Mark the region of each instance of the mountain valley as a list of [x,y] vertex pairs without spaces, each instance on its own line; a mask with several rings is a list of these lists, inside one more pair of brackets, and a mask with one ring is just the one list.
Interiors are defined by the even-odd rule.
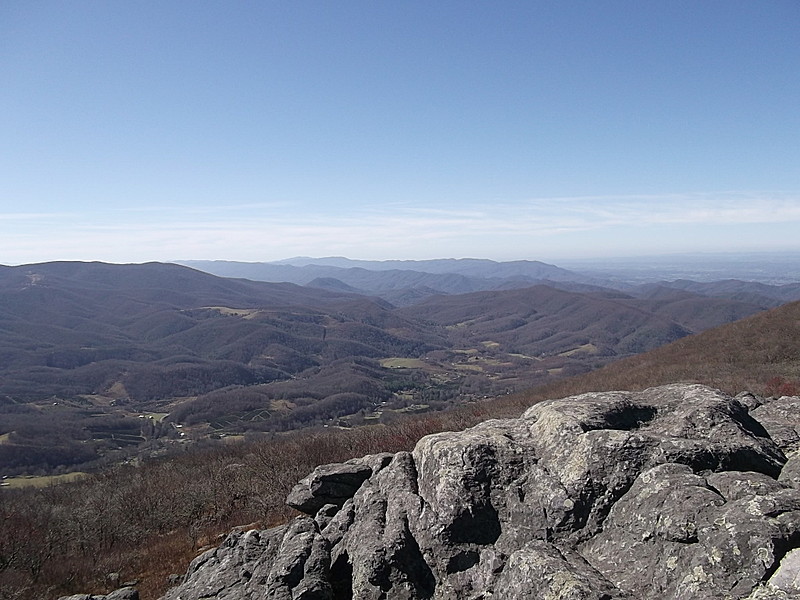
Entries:
[[[174,264],[115,265],[100,263],[48,263],[0,268],[0,475],[51,474],[174,450],[191,441],[269,434],[310,426],[345,427],[376,421],[386,422],[407,413],[435,410],[521,390],[584,372],[770,307],[770,285],[740,299],[663,286],[650,286],[637,295],[586,283],[586,277],[567,282],[568,271],[539,263],[492,263],[488,261],[434,261],[433,270],[453,269],[456,273],[427,273],[431,283],[495,273],[517,278],[535,273],[561,277],[560,288],[541,284],[456,294],[422,295],[398,308],[385,299],[353,293],[351,289],[224,278]],[[406,286],[409,272],[386,269],[369,272]]]

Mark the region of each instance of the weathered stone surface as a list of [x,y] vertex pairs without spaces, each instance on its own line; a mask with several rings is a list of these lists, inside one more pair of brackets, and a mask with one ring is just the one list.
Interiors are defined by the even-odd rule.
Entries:
[[137,590],[131,587],[125,587],[117,590],[105,596],[105,600],[139,600],[139,595]]
[[126,586],[118,589],[107,595],[94,595],[82,594],[60,597],[59,600],[139,600],[139,592],[134,588]]
[[537,600],[543,598],[553,598],[575,600],[606,600],[610,598],[628,598],[611,583],[589,565],[581,556],[574,552],[562,553],[556,546],[540,541],[534,541],[511,554],[496,587],[496,591],[492,598]]
[[788,454],[787,462],[785,464],[778,479],[782,483],[791,487],[800,488],[800,451],[795,451]]
[[518,419],[488,421],[465,432],[436,434],[422,439],[414,450],[318,468],[293,491],[289,502],[310,515],[273,530],[231,535],[221,547],[194,560],[183,583],[168,594],[166,600],[210,598],[319,600],[528,598],[571,599],[799,598],[795,585],[800,566],[793,550],[800,547],[800,491],[793,486],[800,477],[782,468],[797,441],[789,432],[800,431],[800,413],[787,408],[800,399],[762,399],[749,394],[734,398],[700,385],[671,385],[635,393],[612,391],[538,403]]
[[800,549],[794,549],[785,555],[781,562],[779,567],[768,583],[774,588],[787,593],[800,594]]
[[331,587],[329,581],[330,551],[327,540],[321,536],[314,520],[307,518],[299,518],[292,523],[282,541],[275,558],[270,565],[264,586],[267,598],[278,600],[302,599],[307,600],[326,600],[331,598]]
[[315,515],[324,505],[331,504],[341,507],[347,499],[352,497],[364,481],[387,464],[391,458],[391,454],[382,454],[351,460],[342,464],[328,464],[319,466],[308,476],[300,481],[293,489],[287,499],[287,504],[292,507],[311,516]]
[[250,597],[250,589],[254,587],[263,588],[284,537],[290,527],[285,525],[270,530],[239,532],[231,533],[219,547],[205,552],[192,561],[181,585],[170,590],[164,598],[168,600],[199,600],[203,598],[217,598],[221,600],[231,600]]
[[765,399],[761,405],[752,410],[753,417],[759,421],[768,432],[772,439],[788,453],[800,450],[800,422],[797,417],[800,412],[800,397],[785,397]]

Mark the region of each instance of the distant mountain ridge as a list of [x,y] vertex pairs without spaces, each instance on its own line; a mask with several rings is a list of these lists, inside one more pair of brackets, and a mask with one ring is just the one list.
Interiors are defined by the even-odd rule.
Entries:
[[774,307],[784,303],[800,299],[800,283],[776,285],[771,285],[753,281],[744,281],[733,279],[711,282],[700,282],[688,280],[663,281],[656,284],[645,284],[636,288],[638,293],[651,290],[657,286],[686,291],[706,296],[723,298]]
[[252,263],[229,261],[181,261],[177,263],[223,277],[237,277],[261,281],[288,282],[310,286],[319,286],[329,289],[349,289],[368,296],[378,296],[398,306],[408,306],[436,294],[461,294],[479,291],[523,288],[542,283],[572,289],[576,286],[601,287],[605,282],[538,261],[520,261],[500,262],[484,259],[460,259],[365,261],[334,257],[317,259],[301,257],[281,261]]
[[273,262],[278,265],[305,266],[314,265],[347,268],[358,267],[373,271],[388,270],[407,270],[438,274],[450,273],[483,278],[497,278],[520,277],[535,279],[547,278],[556,281],[561,280],[574,281],[578,279],[588,279],[576,273],[541,261],[520,260],[500,262],[488,259],[465,258],[457,259],[452,258],[421,260],[393,260],[379,261],[357,260],[340,257],[313,258],[307,257],[297,257]]
[[[274,262],[180,261],[181,264],[223,277],[236,277],[262,281],[289,282],[312,287],[343,290],[381,298],[397,306],[410,306],[437,294],[455,294],[525,288],[540,284],[571,291],[586,292],[606,292],[613,289],[640,298],[650,297],[657,288],[671,288],[709,297],[722,298],[770,308],[786,302],[800,299],[800,283],[774,285],[761,282],[730,279],[717,281],[659,280],[643,283],[604,276],[600,270],[593,272],[577,272],[538,261],[518,261],[500,262],[483,259],[456,259],[371,261],[333,257],[319,258],[298,257]],[[656,264],[653,273],[658,273]]]

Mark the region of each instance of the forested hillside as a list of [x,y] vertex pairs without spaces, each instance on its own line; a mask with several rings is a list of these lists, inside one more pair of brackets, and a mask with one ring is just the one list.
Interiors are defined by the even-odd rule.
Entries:
[[313,426],[350,427],[376,421],[389,422],[407,413],[438,410],[500,394],[507,394],[595,369],[617,359],[654,348],[687,335],[759,311],[760,305],[675,290],[637,298],[619,291],[594,288],[576,292],[545,286],[430,297],[405,308],[348,291],[223,278],[173,264],[119,265],[59,262],[0,268],[0,475],[56,474],[79,468],[88,469],[138,456],[156,456],[195,441],[280,432]]

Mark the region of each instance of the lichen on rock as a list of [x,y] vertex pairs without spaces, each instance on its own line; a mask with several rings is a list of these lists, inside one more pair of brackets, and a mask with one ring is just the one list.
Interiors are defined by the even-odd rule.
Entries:
[[181,584],[169,591],[163,600],[196,600],[208,598],[320,600],[529,598],[578,599],[791,598],[800,594],[800,499],[798,466],[784,454],[798,450],[795,431],[800,431],[800,413],[790,411],[794,399],[763,399],[750,395],[734,398],[705,386],[677,384],[636,392],[603,392],[541,402],[516,419],[488,421],[465,431],[425,436],[411,452],[375,456],[318,468],[293,491],[289,503],[308,515],[275,529],[232,534],[222,546],[194,560]]

